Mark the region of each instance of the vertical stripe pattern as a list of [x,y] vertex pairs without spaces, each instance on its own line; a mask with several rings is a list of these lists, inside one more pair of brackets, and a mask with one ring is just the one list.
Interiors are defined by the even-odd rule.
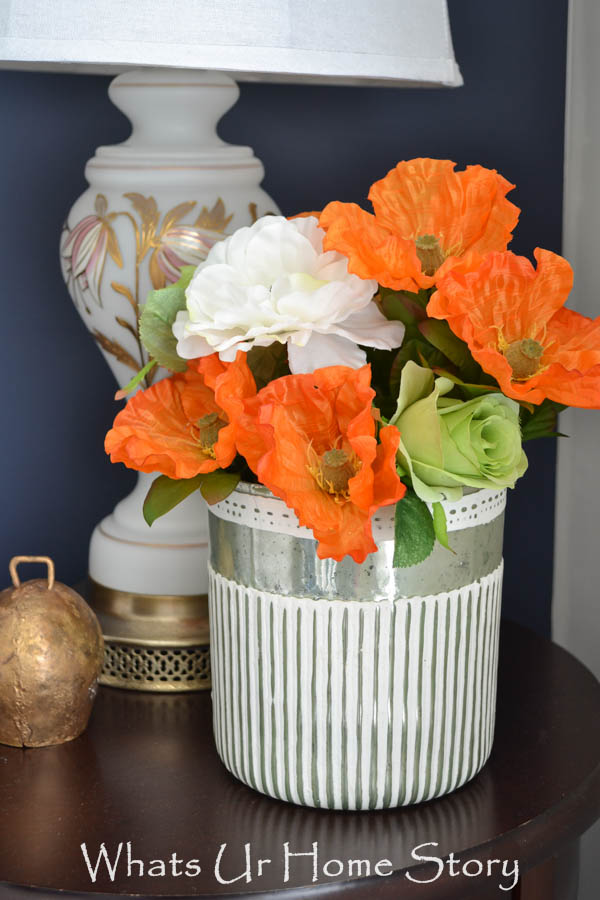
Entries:
[[474,583],[447,593],[389,601],[370,602],[296,598],[245,588],[210,569],[210,611],[214,732],[218,752],[226,767],[240,780],[263,793],[298,804],[335,809],[375,809],[402,806],[446,794],[473,778],[490,755],[494,729],[497,657],[502,575],[502,566]]

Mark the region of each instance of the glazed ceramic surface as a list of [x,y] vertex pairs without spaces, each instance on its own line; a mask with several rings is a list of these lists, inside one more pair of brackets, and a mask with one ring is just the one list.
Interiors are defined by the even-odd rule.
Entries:
[[490,755],[493,737],[502,570],[502,535],[506,492],[477,491],[457,503],[445,503],[453,555],[438,545],[427,561],[408,570],[393,569],[393,510],[381,510],[373,527],[379,550],[362,564],[317,559],[311,533],[299,527],[293,513],[261,487],[244,486],[209,512],[211,546],[209,590],[215,743],[222,760],[236,777],[263,793],[299,804],[338,809],[372,809],[407,805],[448,793],[475,776]]

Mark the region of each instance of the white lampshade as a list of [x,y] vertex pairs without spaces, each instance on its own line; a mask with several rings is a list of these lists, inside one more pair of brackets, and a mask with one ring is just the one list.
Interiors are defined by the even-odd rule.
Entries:
[[446,0],[311,0],[147,0],[141,4],[138,0],[11,0],[0,14],[0,66],[9,67],[116,73],[137,65],[230,71],[239,80],[312,81],[335,83],[380,83],[390,85],[458,86],[463,82],[453,52]]

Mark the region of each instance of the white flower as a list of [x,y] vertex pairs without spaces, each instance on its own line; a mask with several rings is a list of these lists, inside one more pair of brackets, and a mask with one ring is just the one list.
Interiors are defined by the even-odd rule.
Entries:
[[386,320],[373,300],[378,283],[347,273],[347,258],[334,251],[323,252],[323,232],[314,216],[290,220],[281,217],[265,216],[213,246],[204,262],[200,264],[186,292],[187,310],[178,313],[173,332],[178,340],[177,351],[182,358],[195,358],[218,352],[222,361],[233,361],[238,350],[248,351],[254,346],[267,346],[275,342],[287,343],[289,364],[292,373],[310,372],[323,366],[342,365],[359,368],[367,358],[357,344],[389,350],[400,345],[404,334],[404,325]]

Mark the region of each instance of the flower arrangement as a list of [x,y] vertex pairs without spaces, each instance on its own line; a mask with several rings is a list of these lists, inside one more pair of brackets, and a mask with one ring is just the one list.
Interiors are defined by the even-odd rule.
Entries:
[[359,564],[376,549],[370,522],[378,508],[395,505],[395,566],[412,566],[428,556],[437,540],[450,550],[442,500],[458,500],[466,489],[512,487],[528,466],[521,442],[556,433],[556,414],[566,405],[600,409],[600,324],[564,307],[572,285],[572,269],[564,258],[543,248],[533,251],[537,266],[507,250],[521,211],[506,197],[514,186],[495,171],[474,165],[460,171],[447,160],[417,159],[400,163],[369,190],[373,214],[352,203],[330,202],[322,211],[291,218],[268,215],[215,243],[198,267],[182,267],[179,282],[151,292],[141,314],[138,331],[151,360],[120,395],[133,391],[153,365],[167,368],[171,374],[130,398],[105,439],[110,458],[138,471],[158,473],[143,509],[149,524],[198,488],[210,504],[224,499],[241,480],[260,482],[295,511],[300,523],[313,531],[319,557],[340,560],[348,554]]

